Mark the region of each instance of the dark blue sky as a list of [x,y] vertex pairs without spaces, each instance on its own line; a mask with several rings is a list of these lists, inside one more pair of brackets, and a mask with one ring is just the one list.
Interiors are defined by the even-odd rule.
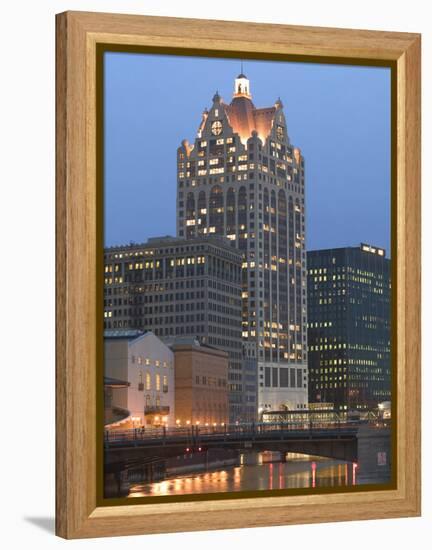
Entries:
[[[279,95],[283,102],[291,142],[302,149],[306,164],[306,243],[308,249],[353,246],[366,241],[389,250],[390,242],[390,70],[385,68],[361,67],[262,61],[244,61],[244,71],[250,80],[253,100],[256,107],[272,106]],[[236,60],[199,58],[121,53],[106,53],[105,58],[105,245],[144,241],[149,237],[175,233],[176,171],[176,150],[184,138],[194,141],[204,107],[209,107],[216,88],[227,103],[231,100],[234,79],[240,71],[240,62]]]

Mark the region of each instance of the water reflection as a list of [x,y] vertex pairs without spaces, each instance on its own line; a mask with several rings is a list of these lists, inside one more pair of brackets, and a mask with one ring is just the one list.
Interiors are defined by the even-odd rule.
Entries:
[[287,453],[286,462],[275,462],[274,454],[268,453],[251,454],[240,456],[239,465],[215,471],[208,471],[173,477],[151,483],[135,483],[131,485],[129,497],[158,496],[204,493],[246,491],[276,489],[321,487],[338,487],[356,484],[356,464],[319,457]]

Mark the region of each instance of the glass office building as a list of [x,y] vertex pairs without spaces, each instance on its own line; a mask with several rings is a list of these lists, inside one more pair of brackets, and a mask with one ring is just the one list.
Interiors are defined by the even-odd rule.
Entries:
[[309,375],[309,402],[333,402],[336,410],[373,409],[381,402],[390,400],[391,378],[390,374],[391,268],[384,249],[362,243],[359,247],[352,247],[311,251],[307,253],[308,271],[308,353]]

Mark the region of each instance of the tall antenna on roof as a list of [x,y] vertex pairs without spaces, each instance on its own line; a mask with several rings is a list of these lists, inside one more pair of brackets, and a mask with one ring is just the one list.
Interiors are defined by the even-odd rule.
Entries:
[[241,60],[241,74],[243,74],[243,60]]

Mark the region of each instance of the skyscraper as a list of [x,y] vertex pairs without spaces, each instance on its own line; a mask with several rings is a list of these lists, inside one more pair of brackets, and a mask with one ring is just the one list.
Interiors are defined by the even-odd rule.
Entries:
[[312,251],[308,252],[308,325],[309,397],[311,402],[321,401],[334,403],[336,410],[363,409],[375,408],[379,402],[390,400],[390,260],[386,258],[384,249],[362,243],[359,247],[352,247]]
[[[304,161],[299,149],[292,145],[289,138],[282,103],[279,98],[271,107],[256,108],[252,101],[250,82],[243,73],[235,79],[233,97],[230,104],[226,104],[218,93],[214,95],[211,109],[205,110],[193,145],[184,139],[177,152],[178,169],[177,188],[177,235],[181,238],[192,239],[207,235],[226,236],[243,255],[242,272],[242,333],[245,364],[256,362],[258,379],[258,409],[298,409],[307,407],[306,290],[305,224],[305,192]],[[245,376],[240,369],[235,381],[234,372],[229,372],[229,383],[246,386]]]

